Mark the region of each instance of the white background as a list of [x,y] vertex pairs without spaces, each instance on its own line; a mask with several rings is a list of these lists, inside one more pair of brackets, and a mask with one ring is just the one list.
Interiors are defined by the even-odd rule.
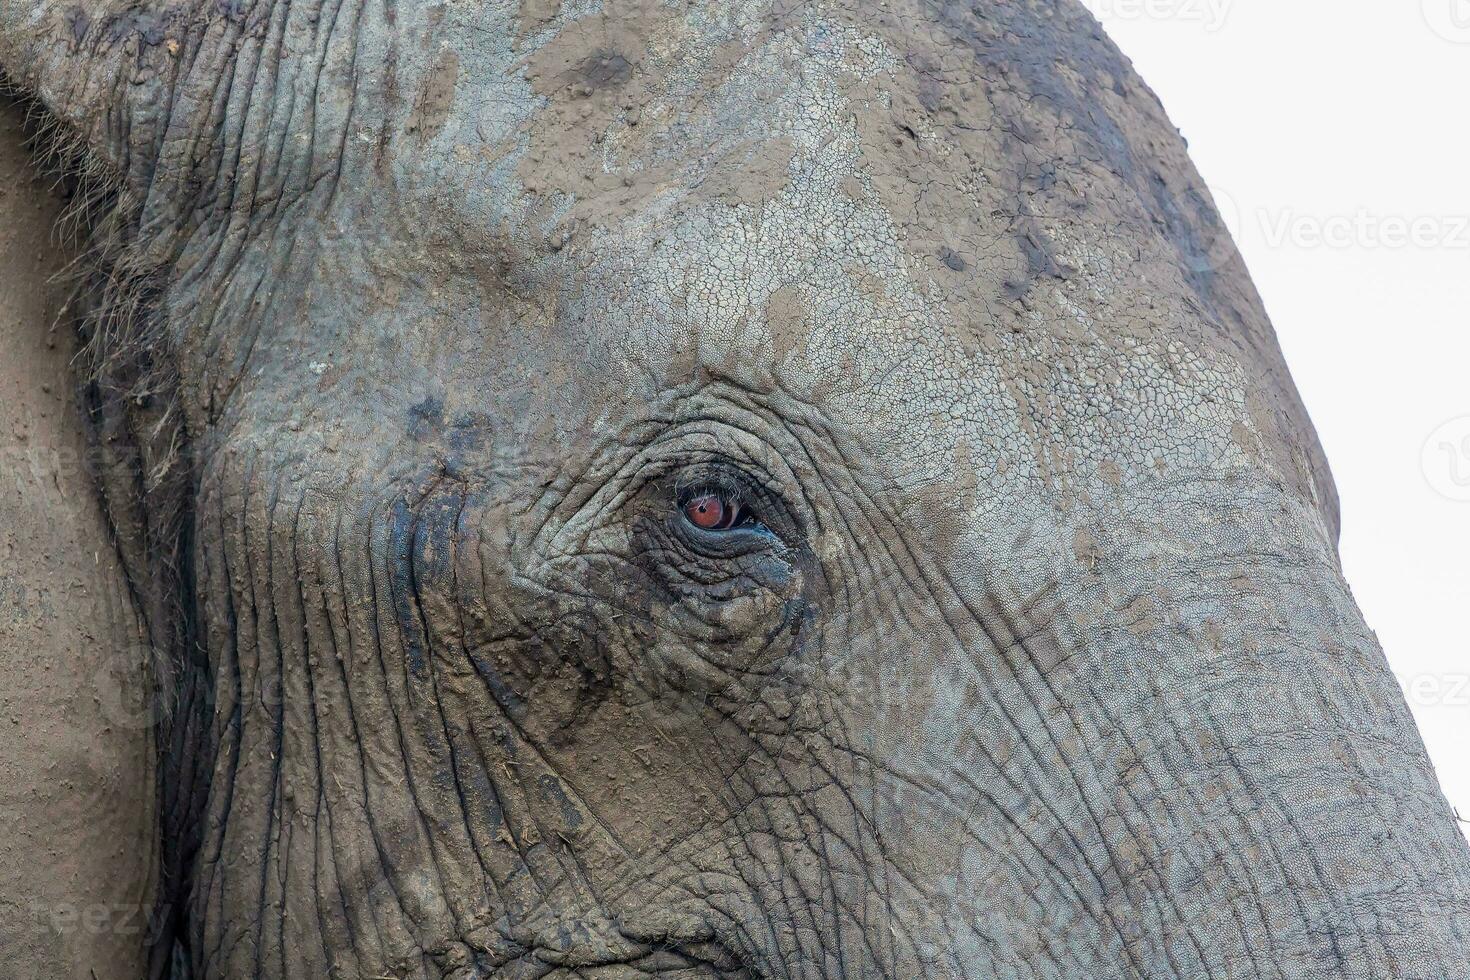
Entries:
[[1342,555],[1348,579],[1408,696],[1449,800],[1470,820],[1470,0],[1083,0],[1153,88],[1183,134],[1247,261],[1326,450],[1343,502]]

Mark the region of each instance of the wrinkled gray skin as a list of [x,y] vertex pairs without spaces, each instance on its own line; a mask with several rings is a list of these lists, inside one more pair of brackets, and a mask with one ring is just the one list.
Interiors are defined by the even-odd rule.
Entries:
[[[1470,976],[1470,859],[1397,689],[1339,574],[1333,484],[1248,278],[1160,106],[1086,14],[1069,1],[749,0],[272,4],[238,0],[160,7],[3,0],[0,64],[80,139],[119,187],[108,260],[138,308],[102,334],[104,371],[163,379],[154,398],[114,398],[99,384],[95,417],[121,469],[103,477],[109,508],[181,701],[160,729],[179,950],[196,977],[329,977],[1454,978]],[[712,486],[740,493],[765,528],[701,534],[680,518],[681,491]],[[173,451],[182,479],[143,480]],[[158,513],[184,507],[176,540]]]

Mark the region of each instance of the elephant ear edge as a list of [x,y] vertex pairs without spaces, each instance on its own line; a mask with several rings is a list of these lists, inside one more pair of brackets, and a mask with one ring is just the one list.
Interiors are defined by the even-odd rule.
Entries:
[[173,100],[169,97],[186,55],[192,16],[184,9],[105,0],[100,4],[64,4],[51,0],[0,0],[0,74],[12,88],[37,102],[51,116],[50,136],[122,180],[146,174],[154,164]]
[[63,218],[80,240],[79,257],[68,271],[75,289],[67,314],[78,335],[77,381],[88,430],[90,463],[113,541],[147,634],[161,711],[155,731],[161,844],[159,911],[149,976],[164,977],[173,972],[175,930],[206,787],[191,765],[207,736],[208,675],[197,649],[190,592],[190,474],[187,427],[179,406],[177,370],[158,308],[160,275],[176,245],[168,235],[141,232],[141,227],[166,228],[170,212],[191,203],[173,193],[173,177],[159,159],[166,140],[183,140],[181,152],[195,154],[209,137],[209,119],[190,121],[178,106],[180,80],[195,68],[210,25],[226,15],[196,13],[189,7],[110,1],[82,5],[45,0],[0,0],[0,84],[33,106],[32,147],[42,166],[54,169],[71,189],[69,215]]
[[109,0],[85,4],[52,0],[0,0],[0,81],[34,106],[32,144],[42,167],[52,167],[70,188],[69,214],[62,220],[83,241],[70,273],[76,290],[68,309],[83,345],[77,368],[89,419],[98,479],[122,557],[140,597],[155,646],[181,655],[185,641],[178,635],[179,573],[183,558],[186,432],[177,399],[178,383],[167,330],[157,311],[163,275],[178,245],[167,232],[169,212],[191,206],[176,190],[189,180],[159,158],[165,143],[190,156],[203,152],[212,120],[180,107],[182,78],[217,67],[205,56],[211,25],[231,19],[237,4],[205,5]]
[[159,662],[166,672],[185,648],[180,630],[178,569],[182,561],[180,461],[186,443],[166,331],[155,313],[159,275],[172,244],[138,232],[144,206],[160,192],[155,172],[165,131],[178,124],[171,107],[194,16],[181,7],[161,8],[120,0],[83,5],[44,0],[0,0],[0,82],[33,106],[31,143],[40,167],[54,171],[69,189],[69,207],[61,222],[78,238],[78,257],[67,271],[75,291],[65,313],[79,334],[78,381],[89,423],[94,469],[120,555],[140,601],[155,648],[172,653]]

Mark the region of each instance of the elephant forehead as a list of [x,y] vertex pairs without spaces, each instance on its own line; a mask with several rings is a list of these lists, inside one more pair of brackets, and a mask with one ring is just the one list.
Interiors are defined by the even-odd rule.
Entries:
[[816,416],[821,431],[858,449],[856,456],[920,504],[937,501],[972,518],[1014,517],[1065,490],[1182,472],[1215,472],[1248,464],[1260,452],[1243,372],[1234,361],[1168,336],[1121,335],[1084,303],[1085,284],[1060,287],[1004,321],[985,308],[953,302],[906,247],[891,214],[870,198],[847,196],[838,181],[825,174],[795,181],[761,204],[713,205],[664,229],[655,248],[617,242],[592,264],[567,263],[554,322],[555,347],[571,353],[577,378],[598,377],[608,388],[593,398],[602,426],[623,425],[627,408],[706,376],[756,394],[788,419]]
[[[1030,3],[957,14],[925,0],[876,7],[833,0],[676,4],[631,1],[613,6],[590,3],[548,4],[545,17],[510,16],[510,7],[447,7],[420,45],[394,50],[383,135],[363,129],[364,153],[379,172],[387,155],[410,228],[452,235],[466,252],[521,263],[584,236],[598,248],[602,232],[630,220],[656,226],[666,210],[684,201],[758,204],[781,194],[793,182],[816,180],[902,213],[907,245],[930,266],[1018,287],[1030,272],[1051,262],[1022,197],[1056,187],[1056,169],[1101,160],[1097,175],[1109,184],[1064,202],[1070,212],[1127,208],[1135,192],[1119,184],[1134,168],[1118,125],[1090,101],[1081,71],[1097,72],[1097,53],[1049,54],[1059,63],[1037,73],[1034,64],[1054,38],[1089,27],[1032,11]],[[1032,48],[1017,44],[1011,34],[1037,32]],[[835,224],[839,213],[812,215]]]
[[[698,367],[752,389],[791,392],[892,459],[902,481],[989,480],[977,506],[997,508],[1045,481],[1111,466],[1126,469],[1236,458],[1252,427],[1239,365],[1209,341],[1173,244],[1159,236],[1134,184],[1127,141],[1099,107],[1065,112],[1080,72],[1099,70],[1080,53],[1038,73],[1034,55],[998,40],[1029,24],[1030,4],[966,14],[963,23],[929,4],[912,4],[904,30],[888,15],[833,2],[778,6],[755,0],[731,4],[663,4],[526,6],[501,38],[456,29],[428,62],[409,128],[421,127],[425,104],[445,102],[420,152],[397,157],[414,211],[428,201],[467,254],[488,254],[527,290],[552,296],[552,349],[566,352],[579,388],[601,374],[614,394],[681,383]],[[1055,24],[1035,36],[1041,48],[1068,32]],[[980,57],[1013,60],[988,74]]]
[[[1051,4],[992,5],[958,13],[922,0],[876,9],[837,2],[747,3],[589,3],[441,7],[423,50],[402,52],[392,77],[403,92],[383,125],[396,136],[347,141],[364,180],[339,195],[343,226],[371,225],[317,281],[353,281],[367,257],[370,302],[339,359],[388,345],[395,370],[443,388],[447,413],[485,410],[498,351],[556,368],[529,398],[550,397],[564,417],[580,401],[594,431],[619,431],[639,409],[700,372],[790,399],[781,412],[811,411],[894,484],[988,519],[1097,483],[1160,471],[1238,466],[1258,450],[1257,422],[1232,342],[1205,321],[1214,317],[1158,214],[1158,177],[1140,176],[1131,145],[1165,146],[1158,122],[1091,75],[1124,70],[1068,7],[1064,23],[1049,22]],[[328,289],[308,323],[339,312],[343,297]]]
[[840,4],[811,3],[782,15],[764,0],[727,4],[561,4],[544,20],[522,18],[503,32],[471,30],[468,11],[451,12],[430,38],[441,38],[408,57],[403,85],[418,92],[402,104],[398,128],[415,137],[391,145],[396,184],[415,218],[429,214],[468,250],[515,262],[531,260],[583,233],[599,244],[602,232],[628,221],[656,224],[662,210],[684,200],[761,201],[780,190],[800,167],[857,155],[852,113],[868,101],[853,97],[852,86],[886,74],[895,79],[896,56],[880,38],[839,20]]

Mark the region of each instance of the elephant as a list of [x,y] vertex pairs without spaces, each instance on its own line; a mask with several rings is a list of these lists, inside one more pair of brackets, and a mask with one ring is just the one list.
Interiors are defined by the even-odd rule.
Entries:
[[1448,980],[1470,976],[1470,854],[1382,652],[1342,578],[1337,491],[1245,265],[1158,100],[1077,0],[279,0],[0,0],[0,68],[36,117],[39,163],[63,173],[81,238],[73,321],[88,469],[148,659],[148,722],[130,728],[149,859],[116,865],[150,892],[155,929],[92,974],[188,978],[848,978]]

